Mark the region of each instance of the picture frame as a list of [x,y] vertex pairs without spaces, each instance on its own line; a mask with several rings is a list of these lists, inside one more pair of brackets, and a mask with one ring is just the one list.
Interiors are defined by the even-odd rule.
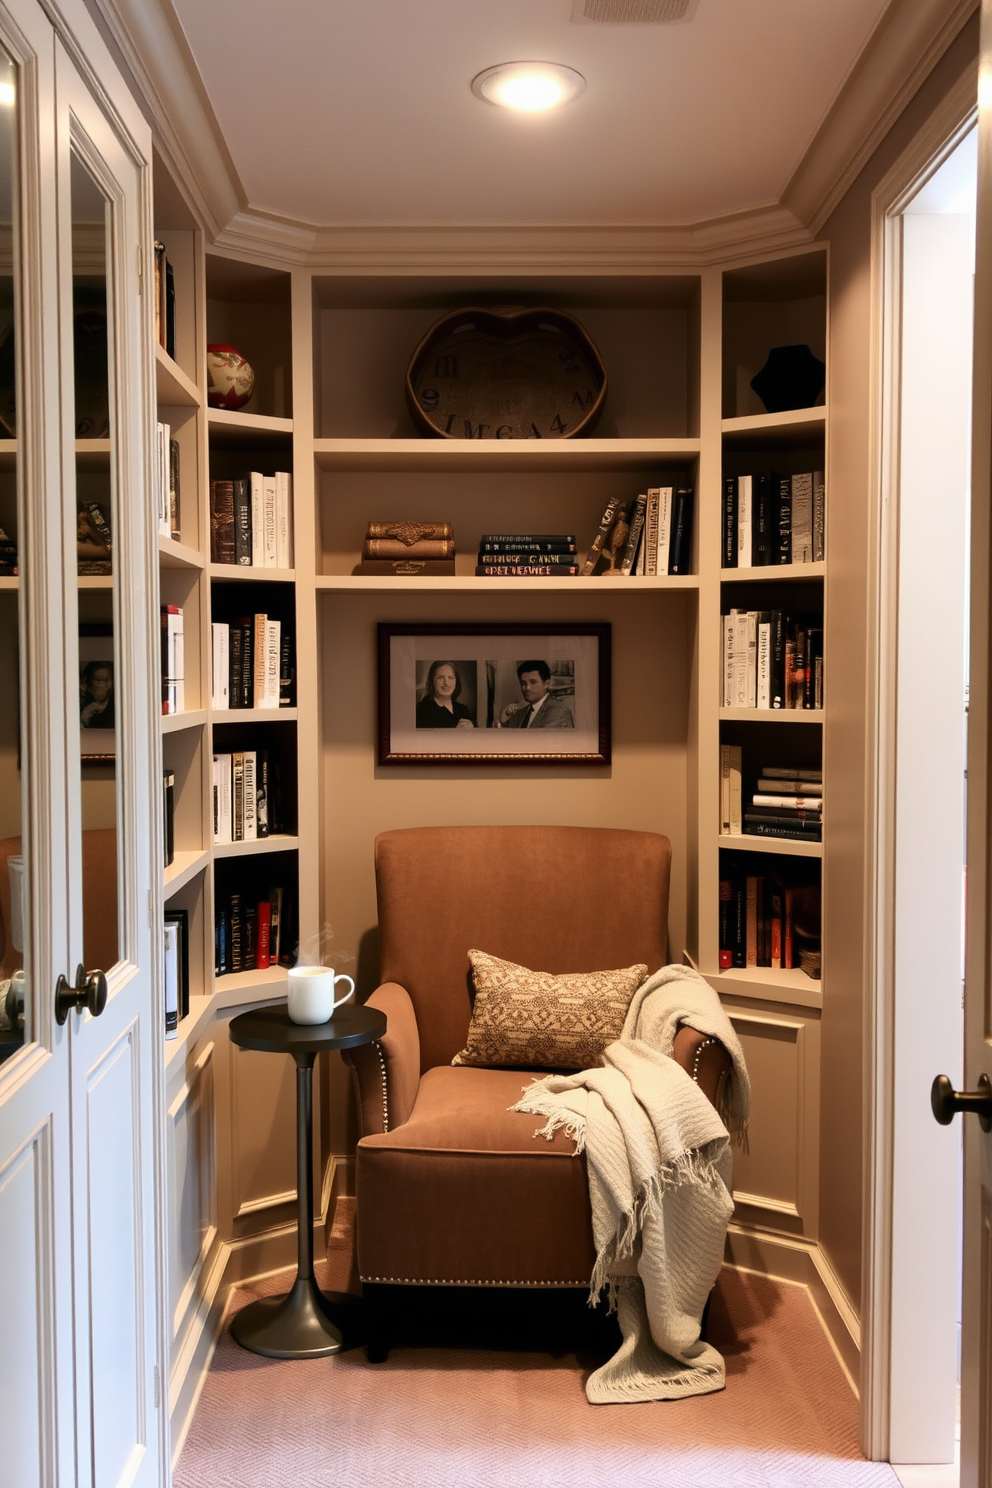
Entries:
[[80,754],[83,763],[113,763],[116,758],[115,695],[116,661],[112,624],[102,623],[80,623],[78,645],[80,727]]
[[611,757],[611,625],[604,622],[540,623],[380,623],[378,627],[378,765],[513,766],[609,765]]

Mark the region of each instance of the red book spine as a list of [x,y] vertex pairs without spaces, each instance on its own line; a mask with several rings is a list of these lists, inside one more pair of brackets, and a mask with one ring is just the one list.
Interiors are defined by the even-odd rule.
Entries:
[[271,906],[270,901],[260,901],[257,908],[257,951],[256,960],[258,969],[266,969],[271,965],[270,948]]
[[794,890],[790,887],[786,887],[784,895],[784,901],[785,911],[781,950],[782,954],[781,965],[783,969],[793,969],[793,927],[794,905]]

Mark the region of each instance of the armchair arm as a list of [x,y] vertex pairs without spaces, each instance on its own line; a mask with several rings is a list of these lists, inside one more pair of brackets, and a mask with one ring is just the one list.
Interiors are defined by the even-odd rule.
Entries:
[[702,1033],[684,1023],[676,1033],[673,1049],[673,1057],[698,1085],[713,1105],[719,1110],[721,1089],[731,1066],[730,1056],[718,1040]]
[[342,1056],[352,1070],[358,1105],[361,1136],[381,1133],[403,1124],[411,1114],[420,1079],[420,1040],[413,1004],[405,988],[393,982],[380,985],[365,1004],[384,1012],[387,1019],[387,1030],[380,1041],[342,1052]]

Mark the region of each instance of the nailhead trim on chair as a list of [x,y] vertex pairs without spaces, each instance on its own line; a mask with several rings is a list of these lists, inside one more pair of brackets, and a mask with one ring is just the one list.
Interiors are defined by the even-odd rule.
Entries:
[[713,1037],[707,1036],[698,1047],[694,1056],[691,1074],[693,1081],[698,1084],[698,1078],[699,1066],[702,1054],[709,1047],[719,1042]]
[[430,1286],[499,1286],[529,1288],[572,1288],[589,1287],[589,1278],[577,1281],[540,1281],[456,1279],[431,1279],[402,1277],[368,1276],[361,1275],[361,1282],[421,1285]]
[[373,1047],[379,1060],[381,1083],[383,1118],[383,1132],[389,1132],[388,1092],[388,1087],[385,1061],[382,1047],[379,1041],[373,1041]]

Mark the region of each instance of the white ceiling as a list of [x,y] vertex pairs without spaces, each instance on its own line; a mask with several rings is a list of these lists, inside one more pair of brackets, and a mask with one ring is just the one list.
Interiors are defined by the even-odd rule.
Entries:
[[[317,224],[671,225],[695,222],[776,203],[890,0],[701,0],[689,24],[646,26],[573,25],[571,0],[236,0],[173,0],[251,208]],[[470,91],[472,76],[492,64],[513,59],[562,61],[587,77],[585,95],[558,113],[542,116],[515,115],[481,102]]]

